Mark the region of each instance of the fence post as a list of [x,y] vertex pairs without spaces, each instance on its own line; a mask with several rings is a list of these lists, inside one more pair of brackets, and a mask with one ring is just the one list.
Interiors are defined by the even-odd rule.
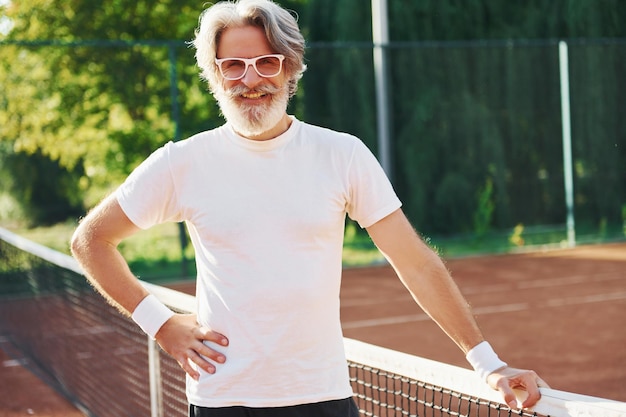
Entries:
[[376,96],[377,106],[378,155],[380,162],[388,177],[393,181],[393,165],[391,148],[390,107],[389,93],[388,58],[389,33],[388,28],[388,21],[387,0],[372,0],[371,8],[372,12],[373,59],[374,63]]
[[[177,43],[173,42],[168,42],[168,49],[169,69],[170,83],[171,117],[174,124],[174,141],[178,141],[181,139],[180,116],[178,81],[178,76],[176,68],[177,57],[176,50]],[[189,275],[188,266],[185,252],[188,242],[184,223],[180,222],[178,223],[179,233],[179,238],[181,249],[181,277],[184,278]]]
[[574,213],[573,178],[572,148],[571,143],[571,125],[570,102],[568,56],[568,47],[566,41],[559,41],[559,59],[560,77],[562,129],[563,157],[564,181],[567,216],[567,241],[569,247],[574,247],[576,243]]
[[160,369],[159,349],[155,340],[148,336],[148,358],[149,376],[150,398],[150,417],[163,417],[162,391]]

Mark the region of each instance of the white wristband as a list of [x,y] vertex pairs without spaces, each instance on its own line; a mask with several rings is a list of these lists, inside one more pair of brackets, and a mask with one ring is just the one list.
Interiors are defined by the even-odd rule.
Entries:
[[131,318],[138,324],[141,329],[153,339],[164,323],[175,314],[169,308],[159,301],[157,297],[151,294],[144,298],[137,306],[133,312]]
[[500,359],[488,342],[483,341],[467,352],[466,357],[467,360],[477,373],[478,373],[482,380],[487,381],[487,378],[490,374],[499,369],[507,366],[507,364]]

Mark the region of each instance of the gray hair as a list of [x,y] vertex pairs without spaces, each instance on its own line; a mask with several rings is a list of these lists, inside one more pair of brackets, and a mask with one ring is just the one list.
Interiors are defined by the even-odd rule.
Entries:
[[191,43],[196,49],[196,61],[201,70],[200,76],[207,81],[212,92],[221,80],[215,61],[218,45],[221,35],[227,28],[232,27],[255,26],[263,29],[271,47],[275,52],[285,55],[284,68],[288,77],[289,91],[289,98],[297,92],[298,82],[306,68],[304,60],[305,41],[299,29],[296,18],[288,11],[270,0],[239,0],[235,1],[221,1],[203,11],[199,19],[199,26],[195,33],[195,38]]

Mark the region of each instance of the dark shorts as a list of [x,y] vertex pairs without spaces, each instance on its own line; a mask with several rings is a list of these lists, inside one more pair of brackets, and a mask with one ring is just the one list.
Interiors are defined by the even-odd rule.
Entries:
[[255,408],[237,406],[214,408],[201,407],[190,405],[189,412],[189,417],[359,417],[359,411],[352,397],[347,399],[337,400],[283,407]]

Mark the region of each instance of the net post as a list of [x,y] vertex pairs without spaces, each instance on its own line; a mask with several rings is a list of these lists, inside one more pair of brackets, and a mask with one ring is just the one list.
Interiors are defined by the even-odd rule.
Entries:
[[149,376],[150,398],[150,403],[151,417],[163,417],[163,409],[162,394],[159,350],[156,341],[149,336],[148,337],[148,358]]

